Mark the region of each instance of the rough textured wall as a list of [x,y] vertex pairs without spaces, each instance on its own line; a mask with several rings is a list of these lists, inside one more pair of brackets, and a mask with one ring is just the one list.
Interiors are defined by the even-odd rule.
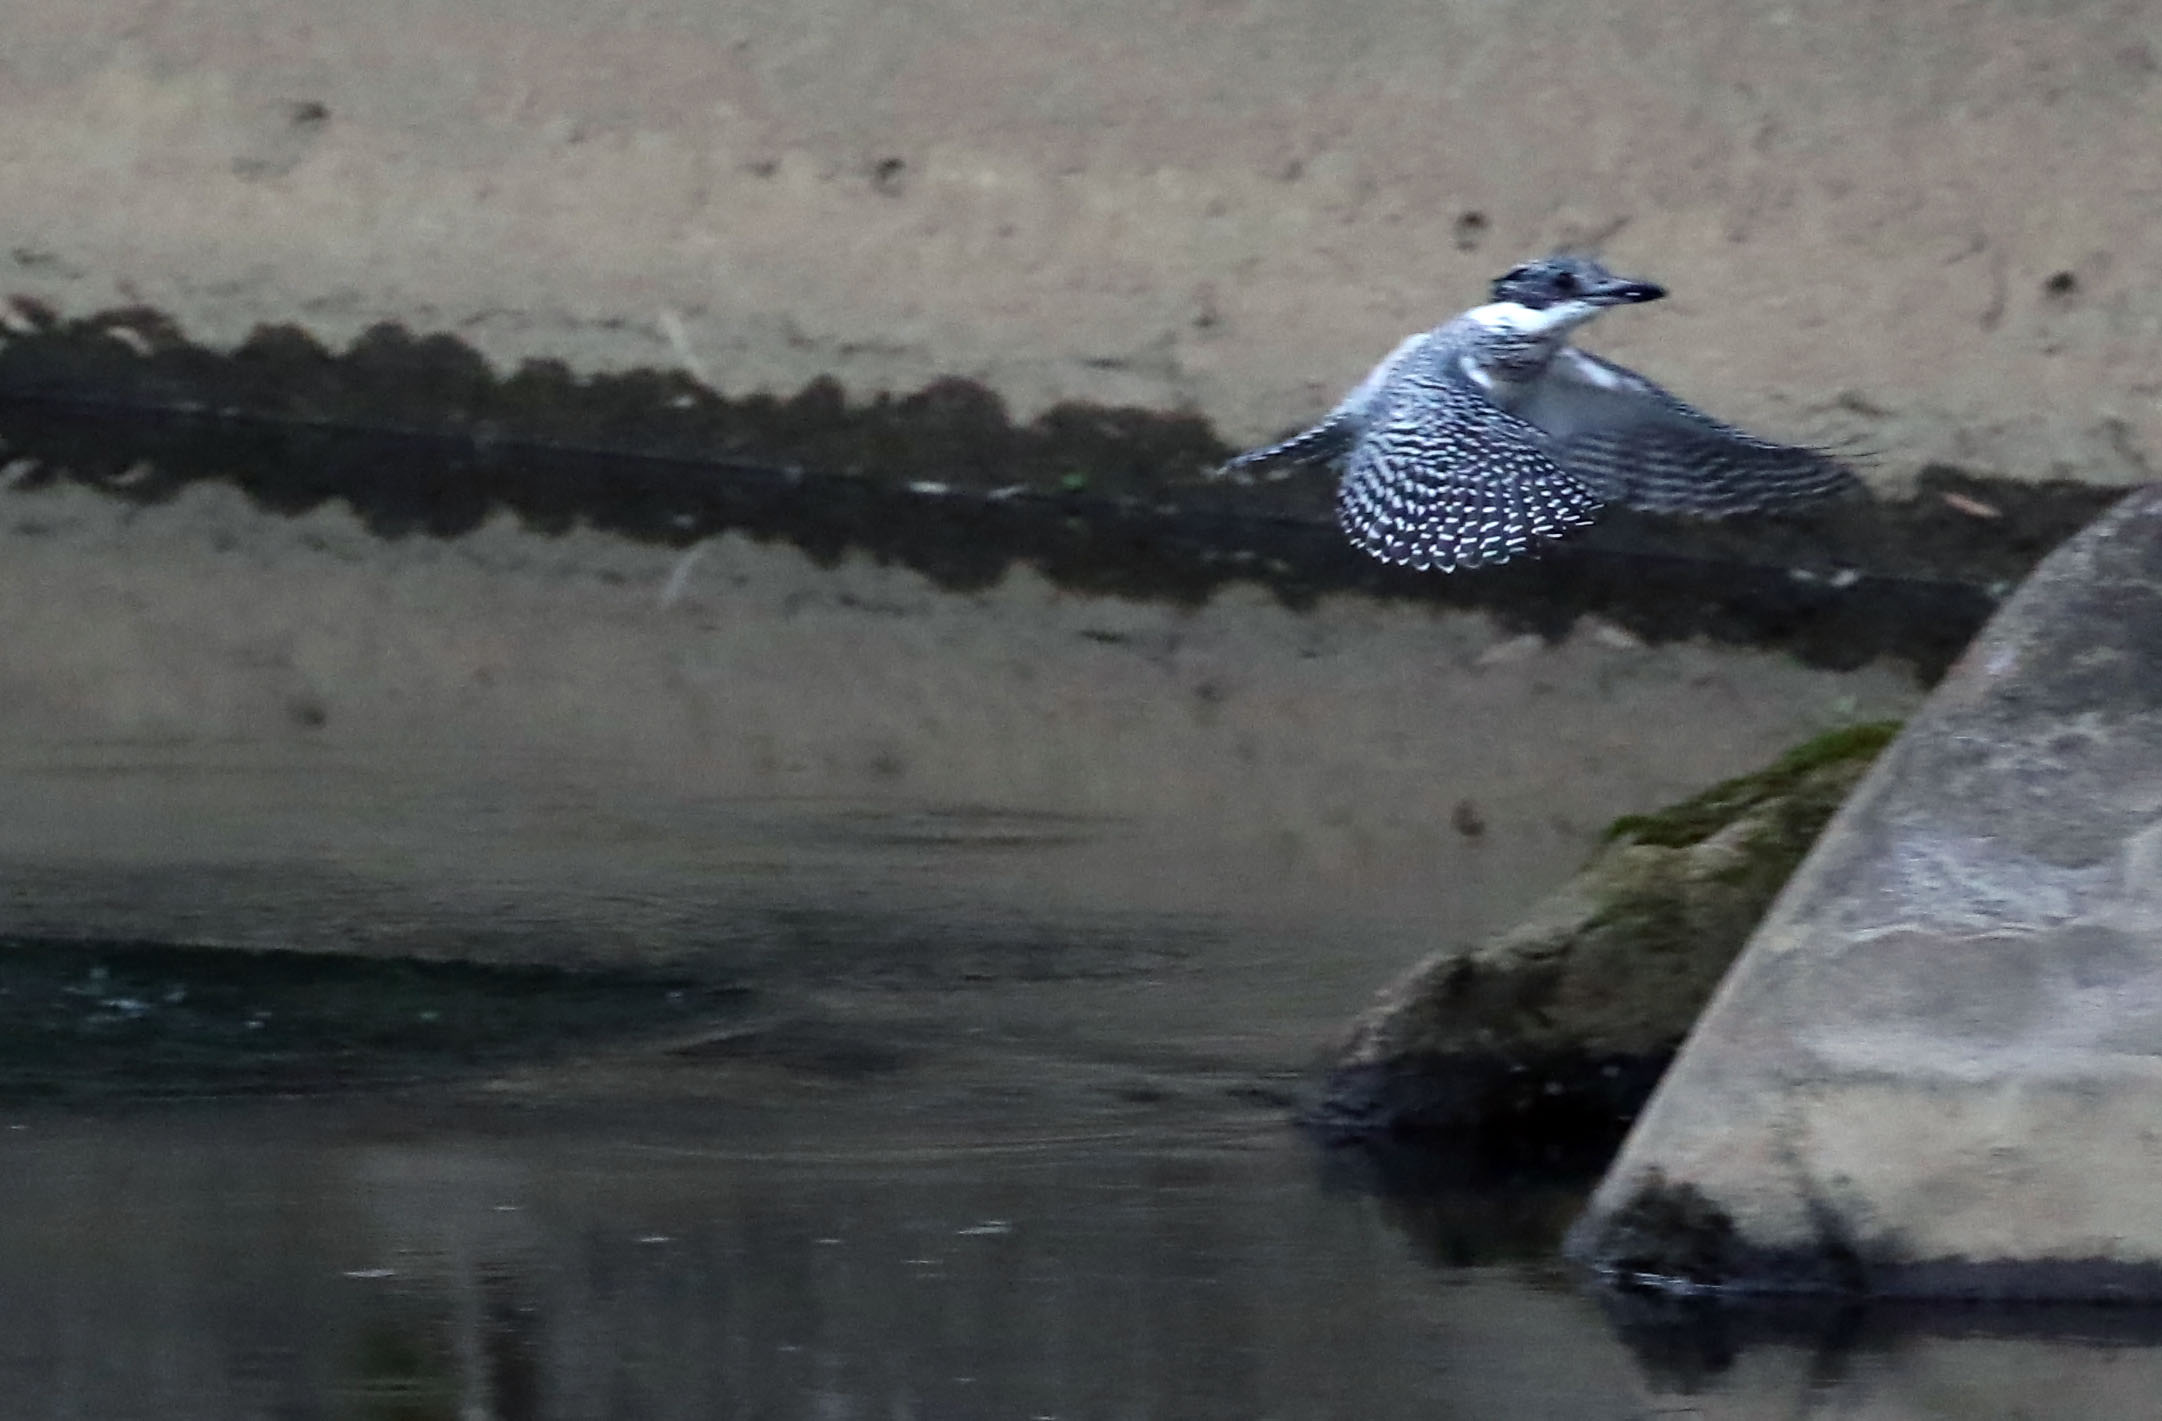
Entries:
[[[382,538],[336,507],[287,518],[208,487],[141,510],[78,489],[0,490],[0,755],[0,933],[144,940],[425,945],[510,937],[522,955],[566,946],[666,954],[732,940],[777,903],[963,923],[999,904],[1210,917],[1230,909],[1308,924],[1297,979],[1338,979],[1337,1011],[1431,944],[1488,933],[1580,863],[1606,821],[1748,768],[1827,723],[1905,712],[1917,688],[1891,663],[1836,672],[1698,642],[1649,646],[1589,618],[1564,642],[1512,635],[1487,615],[1345,596],[1293,613],[1253,588],[1221,593],[1203,608],[1070,592],[1026,571],[968,595],[860,556],[824,569],[797,550],[728,535],[683,551],[585,531],[542,537],[502,519],[459,539]],[[933,874],[835,850],[864,840],[864,808],[887,813],[1019,816],[1019,836],[1096,846],[1058,856],[949,842]]]
[[1564,239],[1604,239],[1616,261],[1673,283],[1671,304],[1610,319],[1598,342],[1723,412],[1787,436],[1857,434],[1884,450],[1887,481],[1936,459],[2014,476],[2136,480],[2162,452],[2162,161],[2162,5],[1862,0],[1615,7],[1325,0],[1123,0],[1090,6],[981,0],[762,0],[721,6],[677,0],[391,0],[357,7],[314,0],[89,0],[65,6],[0,0],[0,292],[35,295],[74,313],[140,300],[223,342],[266,320],[296,320],[335,340],[383,318],[460,333],[500,360],[555,353],[589,368],[681,363],[728,389],[788,388],[826,372],[862,393],[954,374],[983,378],[1025,411],[1064,397],[1200,409],[1242,439],[1310,415],[1402,334],[1468,302],[1500,265]]

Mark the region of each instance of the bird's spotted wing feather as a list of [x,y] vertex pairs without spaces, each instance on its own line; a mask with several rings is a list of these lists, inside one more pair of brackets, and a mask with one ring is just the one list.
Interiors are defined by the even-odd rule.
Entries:
[[1338,496],[1339,522],[1354,544],[1385,562],[1445,571],[1502,562],[1527,550],[1535,540],[1556,537],[1591,522],[1602,500],[1540,450],[1535,430],[1451,384],[1424,383],[1350,450]]
[[1822,450],[1760,439],[1700,412],[1641,375],[1577,349],[1565,347],[1549,366],[1547,377],[1519,409],[1546,437],[1546,448],[1559,465],[1598,491],[1604,500],[1640,510],[1714,517],[1758,511],[1841,495],[1860,487],[1849,467]]

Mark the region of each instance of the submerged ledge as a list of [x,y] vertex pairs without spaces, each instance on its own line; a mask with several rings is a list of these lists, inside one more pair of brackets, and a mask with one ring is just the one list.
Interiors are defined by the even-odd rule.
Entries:
[[501,964],[167,943],[124,943],[26,939],[0,936],[0,1103],[86,1102],[363,1091],[457,1080],[515,1064],[544,1060],[740,1015],[750,997],[746,989],[681,973]]
[[686,547],[730,530],[789,543],[828,563],[855,551],[907,566],[958,592],[989,586],[1020,562],[1075,590],[1195,604],[1229,582],[1257,582],[1293,608],[1342,591],[1487,611],[1510,629],[1556,639],[1591,612],[1649,643],[1694,638],[1787,650],[1810,665],[1843,668],[1896,657],[1934,681],[2033,562],[2119,494],[2117,489],[1979,478],[1938,466],[1921,472],[1915,496],[1714,525],[1619,514],[1545,556],[1474,574],[1444,576],[1383,567],[1348,548],[1334,526],[1326,477],[1257,488],[1212,484],[1205,473],[1232,450],[1196,415],[1069,404],[1017,424],[993,392],[964,380],[941,380],[913,394],[853,401],[830,379],[788,397],[725,397],[676,370],[577,376],[561,363],[536,360],[502,376],[457,337],[379,326],[336,353],[295,327],[265,327],[231,352],[195,345],[159,313],[135,308],[70,320],[16,297],[0,347],[0,436],[13,489],[65,481],[147,505],[201,482],[231,483],[264,509],[291,515],[342,500],[378,535],[454,538],[504,514],[543,534],[587,526],[644,542]]

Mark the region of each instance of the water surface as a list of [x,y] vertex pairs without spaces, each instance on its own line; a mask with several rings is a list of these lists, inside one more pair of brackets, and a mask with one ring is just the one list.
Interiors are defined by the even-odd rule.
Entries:
[[[1909,673],[1575,628],[1551,641],[1466,609],[1342,596],[1300,609],[1233,587],[1201,607],[1088,594],[1024,568],[968,595],[865,556],[826,562],[695,519],[643,540],[606,519],[381,526],[325,502],[351,468],[299,461],[301,499],[266,502],[123,451],[80,486],[25,453],[0,496],[0,703],[0,1028],[0,1415],[45,1418],[1123,1418],[2151,1416],[2162,1379],[2144,1316],[1617,1308],[1551,1262],[1587,1181],[1488,1173],[1453,1155],[1392,1169],[1313,1145],[1287,1122],[1342,1025],[1421,954],[1505,927],[1582,860],[1604,823],[1749,768],[1828,724],[1899,713],[1920,693]],[[377,471],[407,490],[442,491],[401,452]],[[315,957],[232,976],[235,947]]]
[[1172,1131],[1106,1120],[993,1131],[838,1102],[830,1110],[655,1112],[648,1119],[435,1115],[423,1107],[252,1106],[133,1118],[27,1117],[6,1132],[0,1373],[14,1415],[111,1417],[438,1416],[1182,1417],[1637,1414],[1639,1386],[1593,1304],[1536,1264],[1438,1268],[1381,1203],[1323,1177],[1311,1152],[1264,1110],[1230,1110]]
[[2126,1417],[2151,1415],[2162,1371],[2141,1314],[2071,1310],[1899,1315],[1616,1309],[1540,1257],[1575,1195],[1539,1182],[1393,1198],[1347,1158],[1320,1156],[1265,1108],[1232,1106],[1149,1123],[1156,1106],[1025,1125],[837,1094],[823,1104],[565,1108],[396,1100],[230,1104],[105,1115],[11,1112],[0,1152],[0,1376],[9,1415],[58,1418],[999,1417]]

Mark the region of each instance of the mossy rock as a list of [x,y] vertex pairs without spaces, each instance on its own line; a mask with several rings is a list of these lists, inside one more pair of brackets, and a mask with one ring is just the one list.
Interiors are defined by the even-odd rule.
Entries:
[[1815,818],[1818,829],[1838,802],[1825,806],[1820,795],[1809,793],[1838,783],[1842,775],[1815,775],[1824,768],[1867,767],[1898,732],[1901,723],[1877,720],[1830,731],[1792,749],[1764,770],[1725,781],[1673,806],[1647,814],[1622,816],[1607,827],[1604,839],[1676,848],[1700,843],[1756,807],[1775,801],[1788,801],[1797,819]]
[[1725,782],[1666,809],[1616,820],[1592,861],[1516,926],[1472,947],[1438,951],[1385,991],[1353,1026],[1321,1114],[1331,1125],[1356,1129],[1475,1125],[1501,1101],[1595,1099],[1607,1113],[1632,1112],[1767,909],[1831,816],[1899,727],[1882,722],[1842,728],[1798,746],[1760,772]]

